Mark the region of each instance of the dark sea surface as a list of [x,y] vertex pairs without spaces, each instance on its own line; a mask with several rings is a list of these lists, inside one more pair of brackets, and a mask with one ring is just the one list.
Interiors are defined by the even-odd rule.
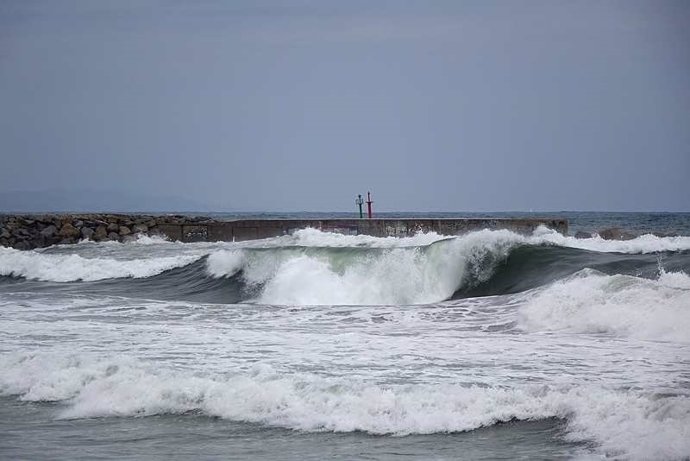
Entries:
[[[29,251],[0,248],[0,459],[550,459],[689,459],[690,449],[690,213],[604,213],[562,212],[558,213],[381,213],[378,217],[566,217],[571,223],[568,237],[541,228],[529,236],[489,229],[457,237],[423,234],[407,238],[330,235],[310,228],[288,236],[250,242],[178,243],[144,237],[132,243],[82,243]],[[352,213],[215,214],[216,219],[259,218],[345,218]],[[624,242],[572,237],[578,231],[594,233],[615,226],[638,236]]]

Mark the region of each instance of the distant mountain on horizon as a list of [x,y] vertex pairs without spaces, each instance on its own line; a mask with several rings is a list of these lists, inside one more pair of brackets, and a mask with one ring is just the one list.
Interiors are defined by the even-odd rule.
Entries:
[[110,190],[78,189],[67,190],[61,189],[50,189],[37,191],[10,191],[0,192],[0,212],[25,212],[29,213],[54,212],[200,212],[229,211],[219,207],[215,204],[207,203],[184,197],[151,195],[133,192]]

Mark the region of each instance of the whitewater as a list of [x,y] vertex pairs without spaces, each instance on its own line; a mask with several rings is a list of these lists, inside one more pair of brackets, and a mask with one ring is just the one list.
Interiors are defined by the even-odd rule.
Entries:
[[525,457],[532,459],[689,459],[690,447],[690,235],[659,237],[646,232],[631,240],[576,239],[542,228],[527,236],[504,230],[484,230],[456,237],[426,234],[397,239],[339,235],[306,229],[287,236],[250,242],[182,243],[147,237],[128,243],[82,243],[29,251],[0,248],[0,451],[0,458],[65,458],[118,457],[316,459],[390,458],[397,454],[417,459]]

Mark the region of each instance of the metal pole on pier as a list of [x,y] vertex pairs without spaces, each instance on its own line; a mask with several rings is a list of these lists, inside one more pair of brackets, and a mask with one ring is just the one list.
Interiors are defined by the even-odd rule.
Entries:
[[371,200],[371,196],[369,191],[367,194],[367,201],[366,201],[368,208],[368,218],[371,219],[372,217],[372,205],[373,201]]
[[355,201],[359,208],[359,218],[362,219],[363,219],[363,211],[362,206],[364,202],[363,198],[362,198],[361,194],[358,194],[358,197]]

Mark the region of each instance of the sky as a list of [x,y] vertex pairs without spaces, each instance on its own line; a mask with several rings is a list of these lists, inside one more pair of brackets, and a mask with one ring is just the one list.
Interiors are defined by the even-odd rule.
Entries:
[[357,194],[371,191],[378,211],[690,211],[690,2],[683,0],[533,1],[306,1],[0,0],[0,195],[44,191],[70,207],[69,194],[103,194],[117,201],[119,195],[165,198],[172,209],[199,203],[199,209],[222,211],[351,211]]

